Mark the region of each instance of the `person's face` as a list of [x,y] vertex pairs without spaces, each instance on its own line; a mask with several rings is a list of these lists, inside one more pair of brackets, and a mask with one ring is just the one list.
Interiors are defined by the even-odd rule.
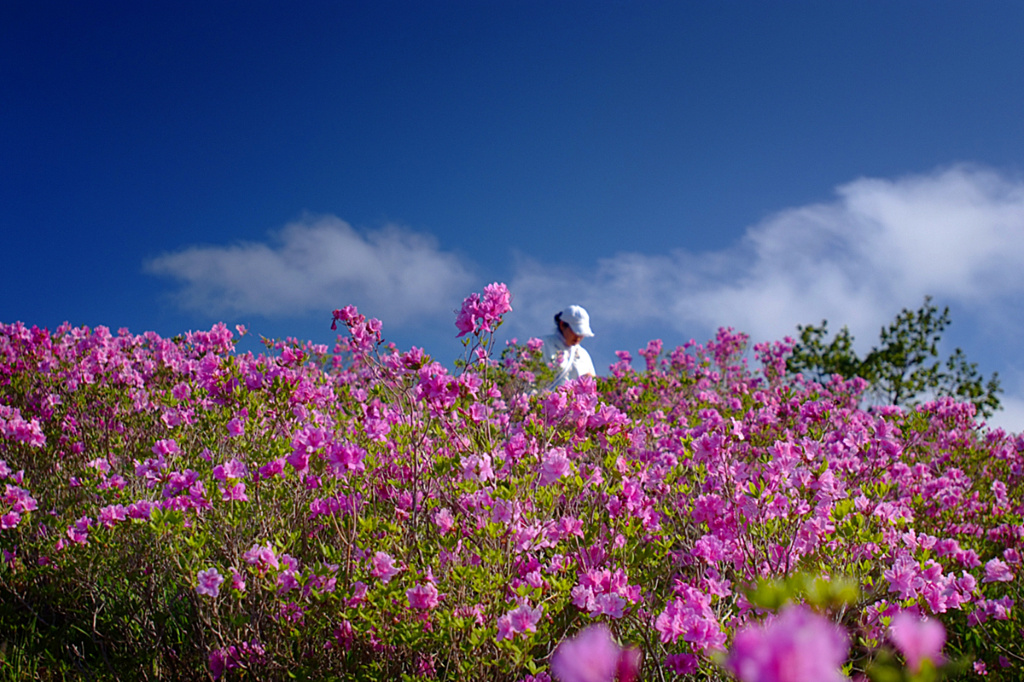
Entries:
[[571,327],[571,326],[563,321],[560,321],[560,329],[566,345],[571,346],[578,345],[584,337],[576,333]]

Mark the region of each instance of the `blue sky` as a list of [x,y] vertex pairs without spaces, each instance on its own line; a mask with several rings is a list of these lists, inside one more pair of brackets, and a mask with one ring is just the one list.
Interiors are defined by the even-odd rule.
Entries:
[[731,325],[760,341],[795,333],[796,325],[828,319],[834,328],[847,323],[864,350],[902,308],[916,309],[927,294],[953,314],[947,341],[1002,378],[1007,409],[992,422],[1024,430],[1024,364],[1018,356],[1024,283],[1024,3],[919,1],[737,2],[463,1],[399,2],[59,2],[11,0],[0,5],[0,319],[54,328],[62,322],[173,334],[222,322],[246,324],[255,335],[331,341],[330,310],[349,303],[384,321],[385,335],[404,349],[417,344],[447,362],[459,353],[453,314],[463,297],[493,281],[508,282],[515,299],[502,336],[547,334],[553,313],[572,301],[588,307],[597,336],[587,343],[599,369],[657,336],[671,347]]

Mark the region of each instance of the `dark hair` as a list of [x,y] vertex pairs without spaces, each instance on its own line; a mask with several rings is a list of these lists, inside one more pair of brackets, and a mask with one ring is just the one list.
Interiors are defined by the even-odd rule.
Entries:
[[561,319],[561,312],[555,314],[554,319],[556,326],[556,330],[561,331],[562,320]]

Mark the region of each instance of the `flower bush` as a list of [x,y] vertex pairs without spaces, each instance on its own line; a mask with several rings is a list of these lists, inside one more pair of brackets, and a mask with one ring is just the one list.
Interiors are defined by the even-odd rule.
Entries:
[[1021,593],[1024,439],[977,422],[973,406],[941,400],[911,410],[859,408],[863,381],[786,379],[788,341],[755,346],[756,370],[747,366],[747,337],[725,328],[704,345],[691,342],[668,352],[658,340],[641,349],[642,371],[623,350],[605,378],[582,378],[550,393],[530,390],[538,344],[512,345],[497,359],[491,341],[512,300],[503,284],[468,297],[456,321],[468,355],[453,372],[415,347],[404,352],[384,342],[381,325],[348,306],[333,313],[345,330],[333,348],[294,340],[268,342],[265,354],[236,353],[237,335],[222,325],[170,339],[65,325],[51,332],[17,324],[0,325],[0,549],[0,625],[6,634],[0,667],[9,678],[272,679],[430,680],[797,679],[801,670],[822,679],[936,679],[940,676],[1018,680],[1024,672]]

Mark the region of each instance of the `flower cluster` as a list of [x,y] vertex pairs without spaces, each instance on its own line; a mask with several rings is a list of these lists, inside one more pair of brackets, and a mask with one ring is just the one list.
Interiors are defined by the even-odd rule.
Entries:
[[458,338],[467,334],[490,333],[494,331],[500,323],[503,315],[512,310],[511,303],[511,294],[505,285],[500,283],[493,283],[486,286],[482,295],[474,293],[465,299],[457,316],[455,324],[459,330]]
[[[910,410],[859,407],[864,382],[835,379],[823,385],[783,375],[788,343],[758,345],[752,369],[745,336],[724,328],[706,345],[691,341],[670,350],[657,339],[638,349],[642,370],[624,350],[606,378],[574,380],[554,391],[532,390],[534,342],[491,363],[484,341],[510,309],[508,288],[495,283],[466,299],[457,323],[462,335],[474,335],[481,358],[456,375],[415,348],[404,352],[383,342],[380,323],[347,306],[333,315],[346,328],[334,348],[290,340],[270,343],[262,355],[235,352],[233,333],[222,325],[173,338],[64,325],[53,332],[0,324],[0,591],[0,624],[30,651],[66,651],[67,633],[87,633],[74,664],[93,669],[196,671],[267,678],[362,675],[368,679],[627,680],[638,676],[696,675],[704,679],[836,679],[840,669],[869,670],[894,660],[909,674],[928,675],[967,656],[1010,679],[1024,674],[1020,613],[1024,535],[1024,437],[985,427],[967,406],[945,399]],[[771,580],[794,583],[783,599],[761,594]],[[828,580],[801,582],[809,566]],[[828,587],[849,584],[852,597]]]

